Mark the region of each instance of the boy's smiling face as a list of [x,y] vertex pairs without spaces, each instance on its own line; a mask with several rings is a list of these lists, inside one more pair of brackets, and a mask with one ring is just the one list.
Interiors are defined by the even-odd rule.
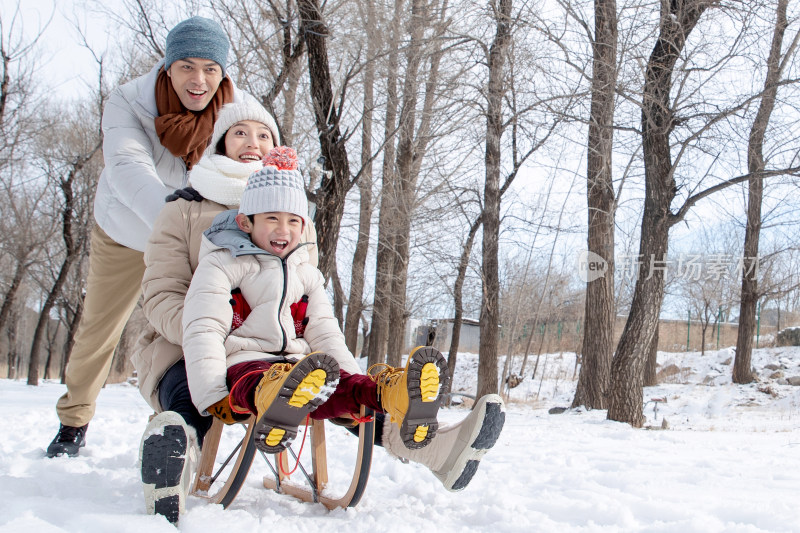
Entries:
[[284,258],[299,245],[304,223],[303,217],[287,212],[269,212],[254,214],[252,223],[246,215],[240,214],[236,216],[236,222],[242,230],[249,234],[253,243],[260,248],[280,257]]

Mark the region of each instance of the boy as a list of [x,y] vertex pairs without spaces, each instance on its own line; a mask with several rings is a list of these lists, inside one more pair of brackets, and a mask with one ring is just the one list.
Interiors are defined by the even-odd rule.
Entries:
[[[301,237],[304,226],[309,223],[304,182],[297,168],[294,150],[279,146],[264,159],[264,168],[250,176],[237,214],[230,210],[219,215],[204,236],[201,258],[185,300],[183,319],[183,345],[192,399],[200,412],[215,413],[229,409],[238,413],[251,412],[257,415],[255,432],[258,448],[268,453],[277,453],[290,444],[307,414],[316,419],[356,416],[362,404],[387,414],[399,428],[404,447],[414,450],[427,446],[436,433],[441,384],[449,378],[444,357],[432,347],[419,347],[411,353],[403,370],[382,365],[375,375],[363,375],[345,343],[325,291],[322,273],[310,264]],[[246,319],[232,331],[233,311],[228,302],[234,288],[239,288],[245,301],[252,309]],[[307,300],[307,324],[296,330],[290,304]]]

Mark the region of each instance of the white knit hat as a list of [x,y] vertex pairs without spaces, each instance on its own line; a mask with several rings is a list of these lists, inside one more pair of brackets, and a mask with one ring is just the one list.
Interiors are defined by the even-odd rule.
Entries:
[[277,124],[275,120],[269,112],[252,97],[246,96],[245,101],[225,104],[221,109],[215,123],[212,137],[207,151],[215,154],[216,146],[220,140],[233,125],[241,121],[248,120],[256,121],[261,123],[268,127],[272,134],[273,138],[273,142],[275,146],[280,145],[280,137]]
[[306,224],[310,223],[308,212],[308,204],[303,177],[297,168],[296,154],[293,149],[286,147],[275,147],[264,159],[264,167],[250,176],[240,202],[239,213],[247,215],[270,212],[286,212],[301,216]]

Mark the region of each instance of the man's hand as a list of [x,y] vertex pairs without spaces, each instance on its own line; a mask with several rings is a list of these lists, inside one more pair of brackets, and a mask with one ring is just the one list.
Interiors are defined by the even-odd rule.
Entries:
[[237,413],[231,409],[229,401],[229,396],[227,396],[208,407],[207,411],[217,418],[218,418],[226,424],[230,425],[239,422],[244,422],[249,418],[250,414],[248,413]]
[[165,198],[165,202],[170,202],[175,201],[179,199],[183,199],[189,201],[201,201],[205,198],[197,191],[191,187],[187,187],[185,188],[176,190]]

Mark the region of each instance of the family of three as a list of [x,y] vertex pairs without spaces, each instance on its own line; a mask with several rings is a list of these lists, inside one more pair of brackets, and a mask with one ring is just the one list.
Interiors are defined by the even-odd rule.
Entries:
[[[426,466],[449,491],[463,490],[471,480],[482,457],[498,439],[504,418],[502,399],[492,394],[477,400],[471,413],[456,425],[439,424],[437,416],[441,400],[441,385],[449,378],[444,357],[430,346],[414,349],[401,369],[382,365],[365,372],[347,348],[316,264],[315,230],[310,219],[304,181],[292,150],[282,146],[275,119],[253,98],[235,88],[225,70],[229,42],[218,23],[195,16],[177,25],[168,35],[165,59],[146,75],[116,89],[103,115],[105,168],[98,187],[85,312],[67,368],[67,392],[56,405],[62,426],[47,451],[48,456],[79,454],[99,391],[107,376],[113,350],[140,294],[148,326],[139,340],[133,358],[142,395],[156,412],[141,438],[140,463],[146,510],[175,522],[183,511],[202,442],[214,416],[228,423],[254,413],[256,446],[269,453],[281,451],[292,441],[305,418],[351,418],[364,405],[376,410],[375,442],[393,456]],[[126,302],[105,321],[96,308],[117,291],[126,293]],[[296,310],[301,303],[306,313],[299,321]]]

